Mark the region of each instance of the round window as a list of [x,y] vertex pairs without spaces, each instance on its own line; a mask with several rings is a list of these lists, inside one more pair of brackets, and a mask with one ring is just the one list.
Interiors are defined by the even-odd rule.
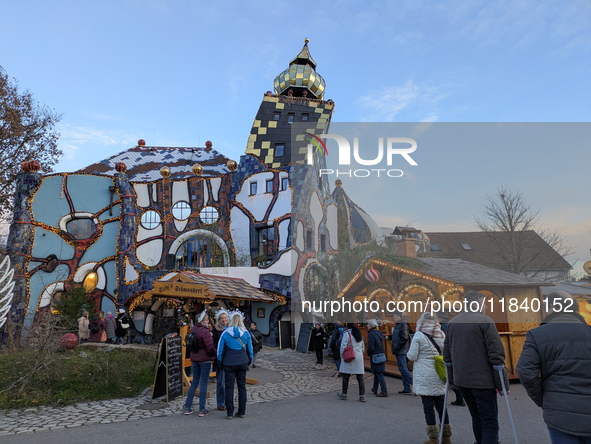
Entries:
[[184,201],[179,201],[172,207],[172,211],[173,217],[177,220],[184,220],[188,219],[191,213],[191,209],[189,203]]
[[160,223],[161,219],[159,213],[153,210],[149,210],[142,214],[140,222],[143,227],[148,230],[156,229]]
[[215,207],[211,206],[207,206],[202,209],[200,213],[200,217],[201,221],[205,224],[212,224],[216,222],[218,220],[219,214],[218,210]]

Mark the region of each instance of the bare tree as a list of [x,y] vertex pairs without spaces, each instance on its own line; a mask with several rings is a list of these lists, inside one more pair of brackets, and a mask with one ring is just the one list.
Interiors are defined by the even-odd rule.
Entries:
[[556,231],[550,231],[541,225],[539,219],[539,210],[535,210],[528,204],[524,195],[521,191],[514,192],[505,186],[499,186],[495,195],[486,197],[483,214],[479,217],[475,216],[475,221],[478,227],[487,234],[491,245],[495,246],[491,254],[495,254],[500,261],[503,269],[515,273],[550,281],[564,279],[568,277],[556,272],[557,269],[566,268],[571,265],[564,259],[573,253],[574,248],[568,243],[566,237],[561,235]]
[[46,106],[38,103],[29,91],[19,92],[16,80],[9,78],[4,69],[0,65],[0,215],[4,215],[12,210],[15,182],[23,161],[36,160],[40,162],[42,172],[51,172],[62,153],[57,146],[57,140],[59,136],[54,127],[60,121],[62,116]]

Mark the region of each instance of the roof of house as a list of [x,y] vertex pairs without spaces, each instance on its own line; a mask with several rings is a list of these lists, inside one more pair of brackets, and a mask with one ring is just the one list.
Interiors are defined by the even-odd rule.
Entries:
[[591,296],[591,287],[587,287],[570,283],[560,282],[555,285],[556,286],[546,287],[543,288],[543,295],[546,296],[555,291],[564,291],[574,296]]
[[115,173],[115,165],[121,161],[127,165],[127,174],[131,182],[143,182],[161,179],[160,168],[166,166],[170,168],[172,178],[182,178],[194,175],[191,168],[197,163],[201,165],[203,169],[201,177],[209,177],[222,175],[230,172],[226,165],[229,159],[210,147],[203,148],[179,147],[152,147],[139,145],[135,147],[117,154],[80,170],[77,172],[110,175]]
[[[503,257],[508,257],[510,251],[507,232],[430,232],[425,234],[429,237],[431,246],[430,254],[433,258],[460,259],[495,268],[508,270],[507,261]],[[568,270],[572,268],[570,264],[543,239],[533,230],[518,233],[524,237],[521,262],[526,270]]]

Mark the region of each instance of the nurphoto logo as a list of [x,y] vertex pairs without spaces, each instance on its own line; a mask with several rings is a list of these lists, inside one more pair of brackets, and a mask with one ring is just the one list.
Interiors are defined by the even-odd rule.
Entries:
[[[328,149],[322,139],[332,139],[336,141],[338,145],[338,160],[339,166],[351,165],[351,146],[349,142],[345,137],[335,134],[324,134],[317,136],[310,133],[306,133],[306,140],[312,142],[307,145],[307,161],[308,165],[314,165],[314,152],[317,151],[323,156],[328,156]],[[387,137],[386,142],[387,146],[386,151],[386,162],[387,166],[392,166],[393,156],[400,155],[412,166],[417,166],[417,164],[410,155],[417,149],[417,142],[411,138],[399,137]],[[373,175],[380,177],[381,172],[390,177],[402,177],[404,173],[401,169],[373,168],[371,169],[350,169],[346,170],[323,168],[319,170],[319,176],[326,175],[336,174],[336,177],[342,176],[357,177],[367,177]],[[354,160],[358,165],[369,166],[379,165],[384,160],[384,137],[378,138],[378,145],[377,156],[372,159],[363,159],[360,154],[358,137],[353,137],[353,156]]]

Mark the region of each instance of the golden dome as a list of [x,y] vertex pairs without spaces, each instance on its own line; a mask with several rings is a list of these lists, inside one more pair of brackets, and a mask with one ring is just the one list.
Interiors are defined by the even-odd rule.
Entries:
[[316,63],[310,54],[308,47],[309,39],[305,38],[305,43],[301,51],[295,58],[291,60],[289,67],[274,79],[274,85],[275,93],[279,95],[292,88],[296,89],[306,89],[312,94],[312,98],[323,99],[325,88],[325,80],[315,71]]

